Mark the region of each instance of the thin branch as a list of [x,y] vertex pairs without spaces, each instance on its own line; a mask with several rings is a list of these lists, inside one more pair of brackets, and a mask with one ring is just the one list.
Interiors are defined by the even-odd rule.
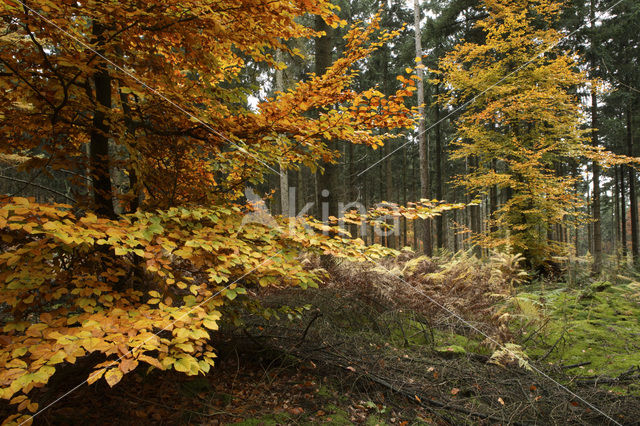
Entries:
[[43,186],[36,183],[16,178],[0,175],[0,179],[8,180],[20,183],[26,184],[23,189],[29,186],[33,186],[47,191],[63,197],[68,200],[75,203],[76,200],[59,191]]

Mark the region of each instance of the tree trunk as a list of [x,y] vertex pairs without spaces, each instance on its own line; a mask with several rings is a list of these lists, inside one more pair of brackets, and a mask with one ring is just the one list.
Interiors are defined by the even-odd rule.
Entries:
[[[592,166],[593,182],[593,195],[592,202],[593,224],[593,260],[592,273],[599,274],[602,268],[602,243],[601,220],[600,183],[600,167],[597,162],[593,162]],[[592,146],[598,147],[598,115],[597,94],[594,86],[592,87],[591,94],[591,129]],[[591,0],[590,5],[591,49],[591,76],[595,78],[596,60],[594,49],[596,45],[595,34],[595,0]]]
[[[281,205],[281,212],[284,217],[290,216],[289,195],[289,191],[288,172],[285,165],[281,163],[279,169],[279,181]],[[276,69],[275,76],[275,87],[276,91],[283,92],[284,90],[283,69]],[[276,52],[276,61],[281,62],[283,61],[282,56],[282,52],[279,48]]]
[[[108,217],[115,217],[111,179],[109,151],[109,139],[110,127],[106,111],[112,108],[112,101],[111,88],[112,80],[105,62],[101,62],[93,76],[97,104],[93,116],[93,126],[90,137],[90,148],[89,167],[93,182],[92,186],[96,213]],[[103,33],[105,29],[101,24],[93,22],[93,35],[96,45],[100,46],[104,41]]]
[[[591,223],[590,222],[587,226],[587,252],[592,255],[593,253],[593,228]],[[591,192],[590,190],[587,194],[587,215],[591,217],[592,211],[592,201]]]
[[[636,184],[635,171],[633,167],[629,167],[629,185],[631,232],[632,258],[634,266],[637,266],[640,258],[640,250],[638,238],[638,211],[636,189]],[[634,157],[634,147],[632,123],[632,113],[631,108],[629,105],[626,112],[627,127],[626,131],[627,153],[630,157]]]
[[[497,185],[493,185],[490,189],[489,215],[488,220],[492,221],[498,208],[498,189]],[[494,233],[498,230],[494,222],[491,222],[489,232]],[[497,161],[494,159],[492,163],[492,169],[497,172]]]
[[[407,148],[405,145],[402,150],[402,172],[401,176],[402,180],[401,197],[402,206],[406,206],[408,201],[407,196]],[[402,246],[408,246],[407,237],[407,221],[406,217],[402,217]]]
[[[439,201],[443,199],[444,195],[443,158],[443,151],[442,128],[440,122],[441,116],[439,103],[435,102],[435,155],[435,198]],[[437,216],[435,220],[436,224],[437,244],[438,248],[445,248],[447,244],[446,237],[447,236],[446,232],[445,221],[446,213],[444,212],[439,216]],[[440,87],[436,84],[435,89],[436,99],[439,94]]]
[[[481,218],[480,220],[481,213],[482,201],[480,200],[480,205],[469,206],[468,208],[470,217],[470,228],[472,233],[476,236],[480,235],[482,233],[481,224]],[[473,156],[468,159],[469,164],[467,173],[471,173],[475,171],[478,167],[478,161],[477,157]],[[482,254],[482,249],[478,244],[474,244],[474,253],[479,256],[483,255]],[[478,194],[470,194],[470,198],[473,198],[474,196],[478,196]]]
[[618,264],[620,263],[621,257],[621,228],[620,205],[619,196],[620,192],[619,187],[619,174],[618,167],[614,165],[614,176],[613,199],[614,204],[613,213],[613,220],[615,241],[614,248],[615,253]]
[[[335,177],[336,168],[334,164],[328,163],[324,163],[324,172],[318,172],[316,179],[316,198],[318,217],[322,220],[327,220],[329,216],[338,216],[337,199],[333,185]],[[331,65],[333,44],[331,27],[327,24],[321,16],[315,16],[315,30],[322,31],[326,34],[315,39],[315,74],[321,77]]]
[[[593,228],[593,260],[592,273],[599,274],[602,268],[602,239],[601,222],[600,181],[600,165],[596,162],[592,162],[593,183],[592,206]],[[591,133],[592,143],[594,147],[598,146],[597,114],[598,112],[597,100],[595,91],[592,91],[591,96],[592,129]]]
[[623,262],[626,264],[627,262],[628,251],[627,244],[627,230],[626,207],[626,195],[624,174],[624,166],[620,165],[621,166],[616,166],[618,169],[618,173],[620,193],[619,197],[620,203],[620,226],[621,242]]
[[[417,98],[419,118],[419,147],[420,169],[420,180],[421,186],[420,197],[426,199],[430,199],[430,192],[428,151],[424,110],[424,87],[422,61],[421,33],[419,0],[414,0],[414,20],[416,60],[418,81],[417,84]],[[424,228],[423,233],[423,250],[426,256],[430,256],[433,254],[432,247],[431,224],[431,220],[425,220],[423,223]]]

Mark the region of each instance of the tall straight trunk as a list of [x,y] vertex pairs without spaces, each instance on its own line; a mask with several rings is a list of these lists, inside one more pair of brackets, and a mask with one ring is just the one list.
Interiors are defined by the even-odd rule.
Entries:
[[[97,107],[93,115],[93,123],[90,139],[89,149],[90,153],[89,160],[89,168],[93,184],[92,186],[96,213],[109,217],[115,217],[111,178],[109,150],[109,140],[110,126],[105,111],[112,108],[112,99],[111,90],[112,80],[105,62],[100,62],[93,76],[93,80],[95,87],[95,96]],[[93,35],[95,44],[99,46],[104,43],[104,35],[105,28],[99,23],[93,22]],[[100,54],[104,54],[104,50],[99,50]]]
[[[599,274],[602,268],[602,239],[601,222],[600,181],[600,166],[595,160],[592,164],[593,184],[592,210],[593,218],[593,258],[592,273]],[[594,86],[591,91],[591,142],[594,147],[598,147],[598,115],[597,94]],[[591,67],[592,77],[595,72],[596,64],[595,54],[592,49],[595,49],[595,9],[594,0],[591,0],[590,5],[591,39],[592,50],[591,55]]]
[[[324,172],[317,172],[316,181],[316,198],[318,217],[324,220],[323,216],[338,216],[337,201],[337,197],[334,188],[335,173],[337,172],[335,165],[331,163],[323,163]],[[315,71],[316,75],[320,76],[324,75],[327,69],[331,66],[333,42],[332,37],[332,29],[321,16],[315,16],[315,30],[324,32],[325,34],[315,39]],[[327,207],[323,212],[323,206]]]
[[[492,221],[498,208],[498,189],[497,185],[493,185],[490,189],[489,194],[490,195],[489,200],[489,211],[488,220]],[[494,233],[498,230],[494,222],[491,222],[489,232]],[[492,168],[495,172],[497,168],[497,161],[494,159],[492,162]]]
[[[279,172],[280,177],[279,181],[281,205],[281,211],[283,216],[289,216],[290,212],[289,199],[289,191],[288,172],[285,165],[281,162]],[[275,87],[277,91],[283,92],[284,88],[283,69],[277,69],[275,73]],[[279,48],[276,52],[276,61],[282,62],[282,52]]]
[[[444,194],[443,157],[443,151],[442,128],[440,123],[441,115],[440,107],[438,102],[435,102],[435,138],[435,198],[438,200],[443,200]],[[445,248],[447,244],[446,237],[447,237],[445,223],[446,214],[444,211],[441,215],[437,216],[435,220],[436,224],[437,244],[438,248]],[[436,100],[438,96],[440,87],[436,83],[435,88]]]
[[[593,229],[592,224],[588,224],[587,227],[587,251],[591,254],[593,254]],[[592,199],[590,190],[587,195],[587,216],[591,216],[592,209],[592,205],[591,201]]]
[[618,171],[619,185],[620,192],[619,197],[620,207],[619,205],[620,215],[620,229],[621,241],[622,253],[623,259],[626,264],[627,260],[627,256],[628,252],[627,243],[627,230],[626,207],[626,197],[624,171],[624,166],[620,165],[621,166],[616,166]]
[[[385,144],[385,156],[387,157],[385,160],[385,201],[392,202],[394,201],[393,193],[393,189],[392,168],[390,151],[391,151],[389,144]],[[398,232],[396,228],[387,231],[387,243],[388,247],[392,248],[396,248],[396,244]]]
[[[468,207],[470,218],[469,216],[471,233],[477,236],[482,233],[481,220],[481,214],[482,202],[480,205],[476,205]],[[478,166],[478,161],[477,157],[473,156],[469,157],[468,174],[476,170]],[[483,255],[482,254],[482,250],[480,246],[476,244],[474,247],[474,253],[479,256]]]
[[[452,238],[453,240],[453,250],[455,254],[459,251],[458,238],[455,223],[453,228],[452,226],[453,232]],[[458,221],[458,210],[453,210],[453,220],[456,224]]]
[[[640,258],[640,250],[638,238],[638,210],[636,188],[636,184],[635,171],[633,167],[629,167],[629,187],[630,209],[632,257],[634,266],[638,266]],[[631,106],[629,105],[626,112],[626,132],[627,152],[628,156],[633,157],[634,155],[634,145],[632,123],[632,113]]]
[[[574,252],[576,257],[580,255],[579,245],[580,239],[579,232],[580,234],[580,228],[577,222],[573,222],[574,241],[573,243],[575,248]],[[576,183],[574,189],[577,194],[580,191],[578,182],[579,174],[578,167],[576,161],[571,161],[571,174]],[[574,210],[574,213],[578,214],[578,209],[577,206]]]
[[613,217],[614,230],[615,242],[614,246],[616,257],[619,264],[621,257],[621,227],[620,206],[619,193],[620,195],[619,184],[619,171],[617,166],[614,166],[614,175],[613,202],[614,200]]
[[[424,104],[424,78],[422,64],[422,55],[420,17],[420,11],[419,0],[414,0],[414,17],[415,45],[418,81],[417,84],[417,98],[419,118],[419,147],[420,169],[420,181],[421,185],[420,198],[426,199],[430,198],[430,193],[428,147],[427,143]],[[433,255],[432,246],[431,224],[430,220],[425,220],[423,223],[424,228],[423,233],[423,251],[428,256]]]
[[[392,156],[391,147],[388,140],[384,145],[385,159],[384,167],[385,171],[385,201],[394,202],[393,189]],[[384,52],[383,81],[383,89],[385,96],[390,96],[390,90],[388,82],[389,80],[389,68],[390,56],[388,47],[384,46]],[[391,248],[397,248],[397,243],[398,229],[389,229],[386,233],[387,246]]]
[[[592,162],[593,183],[592,206],[593,230],[593,258],[592,273],[597,274],[601,273],[602,263],[602,242],[601,219],[601,204],[600,197],[601,193],[600,184],[600,165],[596,162]],[[593,147],[598,146],[597,115],[598,109],[596,95],[593,91],[591,97],[592,130],[591,137]]]
[[[379,202],[383,201],[385,197],[385,192],[384,188],[385,184],[385,168],[384,157],[385,153],[383,148],[379,152],[379,158],[378,160],[380,168],[380,172],[378,174],[378,198]],[[386,247],[387,243],[387,238],[386,233],[382,230],[379,232],[380,236],[380,244]]]
[[[402,176],[401,199],[402,205],[406,207],[407,201],[407,148],[405,145],[402,150],[402,171],[401,178]],[[406,217],[402,217],[402,246],[407,246],[407,221]]]
[[[416,172],[418,168],[416,166],[415,161],[411,161],[412,178],[411,179],[411,193],[413,200],[419,200],[419,190],[417,186],[418,176]],[[412,240],[413,238],[412,246],[415,251],[419,251],[418,240],[418,235],[417,226],[418,220],[415,219],[411,221],[412,227]],[[412,154],[411,158],[413,159],[416,157]]]
[[[376,199],[375,188],[375,181],[376,175],[373,173],[369,173],[367,174],[369,185],[369,192],[368,190],[369,197],[367,207],[373,207]],[[372,225],[368,230],[369,235],[371,244],[375,244],[375,230]]]

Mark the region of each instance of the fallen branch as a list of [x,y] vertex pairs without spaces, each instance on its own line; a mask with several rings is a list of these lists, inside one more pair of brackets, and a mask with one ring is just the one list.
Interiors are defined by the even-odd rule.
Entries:
[[560,366],[561,369],[568,369],[577,368],[583,366],[590,365],[591,363],[591,361],[586,361],[588,362],[582,362],[580,363],[563,366]]

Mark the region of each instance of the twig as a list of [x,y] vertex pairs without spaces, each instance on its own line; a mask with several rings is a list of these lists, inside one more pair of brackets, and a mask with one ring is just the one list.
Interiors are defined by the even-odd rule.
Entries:
[[301,336],[299,341],[296,346],[296,347],[302,344],[305,339],[308,332],[311,326],[318,318],[322,316],[322,312],[318,310],[309,322],[306,327]]
[[552,346],[547,352],[547,353],[536,361],[540,362],[543,361],[553,352],[560,341],[562,339],[563,339],[565,331],[563,330],[562,334],[560,336],[555,342]]
[[584,362],[568,365],[564,366],[560,366],[561,369],[570,369],[588,365],[592,364],[591,363],[591,361],[586,361],[588,362]]
[[31,181],[0,175],[0,179],[3,179],[26,184],[26,186],[20,191],[18,193],[25,189],[25,188],[29,186],[33,186],[55,194],[63,197],[72,202],[75,202],[75,200],[65,194],[55,190],[38,184]]

